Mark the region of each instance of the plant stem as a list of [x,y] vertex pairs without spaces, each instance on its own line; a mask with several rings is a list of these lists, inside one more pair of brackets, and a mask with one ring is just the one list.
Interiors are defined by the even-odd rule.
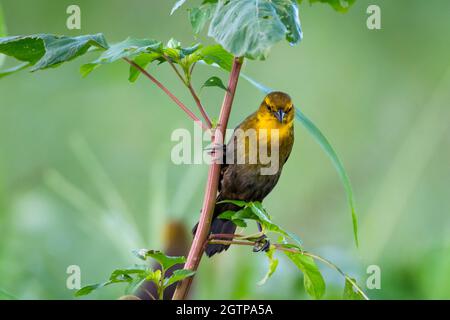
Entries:
[[148,78],[154,83],[162,90],[181,108],[196,124],[200,125],[203,130],[208,130],[209,128],[190,110],[172,93],[160,82],[150,74],[143,68],[133,61],[129,60],[128,58],[124,58],[124,60],[138,70],[144,75]]
[[[302,251],[298,249],[292,248],[286,248],[279,244],[273,244],[276,250],[282,251],[299,254],[310,257],[321,262],[326,264],[330,267],[335,270],[340,274],[348,281],[352,284],[355,289],[365,298],[363,299],[369,300],[368,296],[364,293],[362,289],[346,274],[336,265],[330,261],[320,256],[311,253],[306,251]],[[213,239],[208,242],[212,244],[235,245],[254,246],[258,243],[253,241],[231,240],[218,240]]]
[[186,75],[187,79],[184,78],[176,66],[170,58],[165,55],[164,56],[165,60],[167,61],[172,68],[183,83],[185,85],[186,85],[189,90],[201,113],[207,124],[208,128],[212,128],[212,122],[206,111],[203,106],[190,81],[190,77],[192,74],[192,68],[190,73]]
[[175,64],[173,62],[167,55],[163,55],[164,58],[169,64],[175,72],[182,82],[186,85],[187,85],[187,81],[182,75],[179,71]]
[[[220,164],[215,162],[210,165],[208,175],[201,213],[197,230],[193,241],[190,250],[184,269],[196,271],[204,252],[204,245],[208,238],[217,195],[221,166]],[[229,80],[228,86],[228,90],[225,95],[222,105],[218,123],[216,130],[219,130],[219,136],[214,131],[213,138],[213,144],[219,143],[223,145],[223,140],[227,126],[239,78],[240,71],[242,66],[243,58],[235,58]],[[193,278],[192,276],[179,283],[173,297],[174,300],[181,300],[185,299],[189,291]]]
[[202,104],[191,83],[189,83],[188,86],[188,88],[196,103],[199,109],[209,128],[212,128],[212,122],[210,118]]

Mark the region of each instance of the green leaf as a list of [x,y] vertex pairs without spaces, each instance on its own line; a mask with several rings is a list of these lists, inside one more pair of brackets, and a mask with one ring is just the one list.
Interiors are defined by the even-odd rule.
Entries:
[[106,282],[105,283],[90,285],[86,286],[75,292],[75,297],[79,297],[87,295],[98,289],[107,285],[111,283]]
[[219,215],[218,218],[228,220],[233,220],[231,219],[235,216],[236,212],[229,210],[228,210],[224,212]]
[[144,53],[152,53],[161,56],[162,54],[162,43],[158,41],[150,39],[137,39],[129,38],[117,44],[111,45],[100,57],[91,63],[83,65],[81,68],[81,72],[83,76],[86,76],[99,66],[103,64],[108,64],[124,58],[132,59]]
[[[310,5],[311,4],[316,3],[324,3],[328,4],[335,10],[343,13],[347,12],[350,7],[354,4],[356,0],[309,0]],[[296,0],[299,1],[297,2],[302,4],[303,0]]]
[[172,14],[181,7],[187,0],[178,0],[173,7],[171,11],[170,15],[174,15]]
[[208,21],[212,19],[213,13],[216,8],[216,4],[212,3],[206,3],[201,6],[197,8],[193,8],[189,9],[189,19],[192,27],[195,34],[199,34],[204,28]]
[[278,259],[274,259],[274,257],[273,257],[276,250],[274,246],[272,246],[269,251],[266,252],[269,262],[269,267],[268,271],[262,280],[260,280],[257,284],[261,286],[265,284],[267,281],[273,274],[275,272],[278,265],[279,261]]
[[112,284],[121,283],[131,283],[133,279],[134,278],[128,277],[123,278],[125,279],[120,279],[120,277],[106,282],[86,286],[75,292],[75,297],[78,297],[90,294],[94,291]]
[[320,299],[324,295],[326,286],[325,287],[325,282],[316,264],[312,258],[304,255],[300,253],[294,253],[283,251],[286,255],[302,272],[304,276],[304,283],[305,289],[308,294],[315,299]]
[[[243,207],[247,206],[248,203],[246,201],[236,200],[223,200],[217,203],[219,204],[228,203],[233,204],[239,207]],[[232,210],[231,212],[233,212]]]
[[227,50],[235,56],[241,57],[245,56],[252,59],[265,59],[267,56],[271,47],[281,40],[286,39],[293,44],[297,43],[301,40],[302,35],[298,13],[297,4],[290,0],[236,0],[226,1],[220,0],[218,4],[210,24],[208,35],[213,38]]
[[261,203],[257,202],[250,202],[249,206],[253,212],[259,219],[259,221],[262,225],[264,230],[265,230],[281,234],[293,240],[300,246],[302,245],[301,239],[296,235],[284,229],[276,224],[272,222],[270,217],[263,207]]
[[147,281],[145,277],[137,277],[130,282],[125,290],[125,294],[131,294],[135,292],[143,283]]
[[186,57],[186,56],[194,54],[196,51],[203,47],[200,43],[198,43],[190,47],[185,48],[181,48],[181,54],[182,58]]
[[202,61],[209,65],[216,65],[226,71],[231,71],[232,66],[234,57],[220,45],[213,45],[204,47],[199,50],[194,54],[190,58],[192,62]]
[[110,276],[110,281],[114,281],[118,280],[122,281],[123,280],[128,281],[133,275],[137,275],[141,277],[143,277],[148,273],[147,268],[145,265],[139,265],[141,266],[137,266],[129,268],[121,269],[117,269],[112,272]]
[[290,232],[283,229],[283,228],[272,222],[270,215],[265,210],[260,202],[248,202],[236,200],[224,200],[217,203],[230,203],[242,208],[244,208],[236,212],[230,210],[223,213],[218,218],[230,220],[239,226],[239,222],[243,225],[241,221],[248,219],[258,221],[262,226],[264,231],[268,231],[280,234],[293,240],[297,243],[296,247],[299,248],[302,244],[301,239],[296,235]]
[[184,269],[178,269],[180,270],[175,270],[173,274],[170,277],[165,279],[164,284],[164,288],[168,287],[169,286],[174,283],[178,282],[186,278],[193,276],[195,273],[195,271],[188,270]]
[[344,300],[366,300],[366,299],[361,293],[353,284],[353,283],[357,284],[355,279],[346,277],[344,290],[343,297]]
[[159,269],[154,271],[149,271],[147,274],[145,278],[147,281],[151,281],[158,285],[161,279],[162,275],[161,269],[160,271]]
[[167,46],[167,48],[174,49],[181,49],[181,42],[173,38],[172,38],[168,41]]
[[355,242],[357,247],[359,245],[358,236],[358,221],[355,207],[355,203],[351,183],[349,178],[341,161],[326,137],[322,133],[315,125],[312,121],[307,118],[299,109],[296,109],[296,117],[308,131],[322,148],[331,160],[335,168],[339,175],[344,186],[345,190],[347,194],[347,199],[351,212],[353,226],[353,230]]
[[225,86],[220,78],[216,76],[212,76],[214,77],[211,77],[203,84],[202,88],[207,87],[218,87],[226,91],[228,91],[227,87]]
[[[31,71],[36,71],[56,67],[64,63],[72,60],[84,54],[92,47],[105,49],[109,46],[102,34],[92,35],[87,35],[75,37],[58,36],[45,34],[39,34],[28,36],[17,36],[0,38],[0,53],[13,57],[20,61],[28,62],[27,67],[32,66]],[[17,67],[13,72],[26,68],[22,63],[21,67]]]
[[247,227],[247,223],[244,220],[240,219],[232,219],[232,222],[238,227],[246,228]]
[[[144,69],[146,69],[149,64],[156,60],[160,59],[162,55],[160,54],[162,53],[155,52],[151,53],[147,53],[141,54],[134,59],[133,61],[137,64]],[[133,66],[130,66],[130,70],[129,81],[131,82],[135,82],[138,78],[140,76],[141,72]]]
[[186,262],[186,258],[181,256],[176,256],[174,257],[165,255],[163,252],[159,251],[143,249],[139,249],[141,250],[134,250],[133,253],[139,258],[145,261],[148,257],[149,257],[159,262],[161,266],[164,270],[166,270],[173,266],[177,264],[182,264]]

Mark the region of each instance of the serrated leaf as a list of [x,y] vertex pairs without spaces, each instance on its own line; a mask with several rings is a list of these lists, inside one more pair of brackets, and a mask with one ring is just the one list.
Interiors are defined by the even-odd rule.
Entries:
[[300,253],[294,253],[283,251],[286,255],[302,272],[304,276],[304,283],[305,289],[308,294],[315,299],[320,299],[324,295],[326,286],[323,278],[313,258],[304,255]]
[[209,29],[208,35],[213,38],[227,50],[235,56],[262,60],[266,58],[271,47],[278,42],[284,39],[288,39],[292,43],[298,43],[302,37],[300,22],[296,3],[290,0],[236,0],[226,1],[220,0],[214,13]]
[[164,283],[164,287],[167,287],[186,278],[193,276],[195,273],[195,271],[188,270],[184,269],[178,269],[180,270],[175,270],[173,274],[168,278],[165,279]]
[[164,252],[159,251],[143,249],[139,249],[141,250],[134,250],[133,253],[139,258],[145,261],[149,257],[159,262],[161,266],[164,270],[166,270],[173,266],[178,264],[182,264],[186,262],[186,258],[181,256],[168,256],[163,253]]
[[225,86],[220,78],[216,76],[212,76],[214,77],[210,77],[203,85],[202,88],[207,87],[217,87],[222,89],[226,91],[228,91],[227,87]]
[[83,76],[87,76],[89,74],[100,65],[112,63],[118,60],[125,58],[132,59],[144,53],[150,53],[162,55],[162,43],[158,41],[151,39],[139,39],[129,38],[121,42],[111,45],[99,58],[92,62],[88,64],[83,65],[80,70]]
[[343,299],[346,300],[366,300],[366,299],[361,293],[353,284],[353,283],[357,284],[355,279],[346,277],[345,280],[345,285],[343,295]]
[[[64,63],[72,60],[86,53],[90,48],[95,47],[105,49],[109,46],[102,34],[92,35],[87,35],[75,37],[58,36],[46,34],[38,34],[27,36],[17,36],[0,38],[0,53],[13,57],[20,61],[28,62],[27,67],[31,67],[31,71],[36,71],[56,67]],[[14,72],[24,69],[24,64],[20,67],[16,67]]]
[[260,286],[264,285],[267,281],[273,274],[276,270],[279,262],[279,260],[273,257],[276,250],[276,248],[272,246],[266,253],[267,258],[268,256],[269,263],[269,267],[267,272],[263,279],[258,282],[259,287]]
[[357,247],[359,245],[358,234],[358,221],[356,212],[352,186],[350,180],[340,159],[326,137],[322,133],[315,124],[304,115],[300,110],[296,108],[296,119],[302,123],[302,124],[308,131],[322,148],[331,160],[341,180],[346,192],[348,204],[350,208],[352,218],[354,238]]

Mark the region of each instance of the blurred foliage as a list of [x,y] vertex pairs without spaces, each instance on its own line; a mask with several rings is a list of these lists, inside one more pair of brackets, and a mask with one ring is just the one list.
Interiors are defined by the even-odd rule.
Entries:
[[[326,6],[301,4],[299,8],[305,37],[301,46],[286,51],[288,44],[273,47],[269,61],[246,65],[244,72],[270,86],[290,93],[298,107],[310,115],[332,140],[352,178],[360,212],[360,249],[356,251],[349,237],[350,226],[341,213],[346,210],[339,183],[325,156],[302,129],[296,131],[296,145],[277,187],[264,204],[279,223],[302,235],[306,247],[332,260],[364,285],[366,277],[365,267],[372,264],[380,265],[382,272],[381,290],[366,290],[370,298],[449,299],[450,207],[448,191],[450,153],[448,128],[450,75],[447,68],[450,45],[444,35],[450,28],[448,0],[436,0],[434,6],[418,1],[356,1],[346,15],[338,15]],[[135,263],[128,253],[138,247],[162,248],[160,229],[171,218],[181,218],[188,228],[196,222],[202,197],[205,166],[178,167],[170,163],[170,134],[175,128],[187,127],[193,130],[190,121],[155,88],[143,80],[131,85],[123,81],[130,68],[124,63],[104,68],[84,81],[77,77],[79,63],[68,63],[67,67],[32,75],[16,74],[0,84],[0,289],[12,296],[23,299],[72,299],[74,292],[66,289],[66,268],[73,263],[81,267],[83,285],[102,279],[106,270]],[[70,1],[36,0],[32,7],[26,0],[1,0],[8,25],[9,34],[47,33],[76,35],[103,32],[110,41],[120,41],[129,36],[167,40],[174,35],[185,44],[195,43],[185,11],[180,10],[168,19],[173,2],[115,2],[78,0],[83,15],[81,31],[65,29],[66,9]],[[303,279],[285,256],[279,256],[278,269],[263,287],[254,285],[268,272],[265,255],[251,254],[249,248],[233,247],[224,255],[202,261],[192,298],[304,299]],[[230,121],[231,127],[256,109],[262,97],[251,85],[241,82]],[[370,31],[364,26],[368,4],[379,4],[382,10],[382,31]],[[321,267],[328,288],[324,298],[341,298],[343,279]],[[219,90],[204,90],[202,97],[209,112],[216,115],[223,93]],[[92,298],[118,298],[123,288],[108,287],[93,294]],[[192,81],[199,88],[210,76],[211,69],[198,66],[199,75]],[[169,68],[165,66],[156,73],[165,82],[173,77]],[[180,83],[167,83],[173,89],[182,92]],[[187,94],[180,97],[188,104],[193,105]],[[93,60],[88,57],[80,58],[87,63]],[[208,42],[203,30],[199,36]]]

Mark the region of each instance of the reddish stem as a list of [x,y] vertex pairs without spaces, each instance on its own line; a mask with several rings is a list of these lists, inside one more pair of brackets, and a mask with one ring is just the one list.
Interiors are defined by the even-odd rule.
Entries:
[[[217,163],[210,164],[201,213],[198,226],[184,269],[195,271],[197,270],[204,252],[204,245],[208,238],[212,219],[213,212],[215,205],[219,181],[221,165]],[[223,140],[236,90],[243,61],[243,58],[235,58],[229,80],[228,89],[225,95],[220,114],[217,129],[220,134],[214,134],[213,139],[213,144],[223,144]],[[181,300],[185,299],[189,291],[193,278],[189,277],[179,283],[173,297],[174,300]]]
[[208,130],[209,128],[190,110],[173,94],[160,82],[150,74],[143,68],[133,61],[129,60],[128,58],[124,58],[124,60],[138,70],[144,75],[148,78],[154,83],[170,97],[188,116],[196,123],[201,126],[203,130]]
[[[212,122],[201,102],[199,98],[191,84],[190,81],[185,79],[179,71],[177,67],[170,58],[165,55],[163,56],[175,72],[182,82],[186,85],[195,101],[201,113],[207,124],[208,128],[212,128]],[[194,69],[191,69],[191,71],[189,75],[190,77],[192,74],[192,70]]]
[[199,109],[209,128],[212,128],[212,122],[206,111],[201,102],[194,89],[190,83],[188,84],[188,88],[192,95]]

